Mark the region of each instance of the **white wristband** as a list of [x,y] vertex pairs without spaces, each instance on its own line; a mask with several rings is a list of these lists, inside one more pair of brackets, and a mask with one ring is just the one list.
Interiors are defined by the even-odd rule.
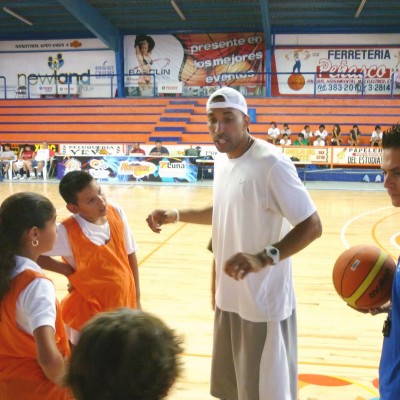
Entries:
[[175,213],[176,213],[176,218],[174,222],[175,223],[179,222],[180,218],[180,215],[178,209],[175,208],[171,210]]

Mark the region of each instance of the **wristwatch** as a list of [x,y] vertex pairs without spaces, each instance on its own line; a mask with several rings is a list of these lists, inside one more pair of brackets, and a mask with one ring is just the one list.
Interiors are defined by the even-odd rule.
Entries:
[[276,247],[272,246],[267,246],[264,250],[264,254],[270,258],[272,259],[272,265],[273,265],[277,264],[280,260],[280,253],[278,249]]

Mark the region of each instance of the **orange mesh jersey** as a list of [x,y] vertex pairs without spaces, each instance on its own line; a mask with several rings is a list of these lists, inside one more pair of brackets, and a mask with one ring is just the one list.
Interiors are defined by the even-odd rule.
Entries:
[[63,299],[61,304],[64,322],[73,329],[79,331],[86,322],[98,313],[123,307],[136,308],[136,290],[132,271],[128,259],[125,244],[123,221],[114,207],[107,205],[107,216],[110,228],[110,240],[105,244],[100,246],[93,243],[86,237],[75,218],[71,216],[63,222],[65,227],[76,263],[76,271],[68,277],[73,287],[69,294]]
[[[34,279],[41,278],[47,279],[42,273],[27,269],[20,273],[12,280],[11,287],[0,306],[0,400],[9,400],[25,399],[34,400],[63,400],[72,399],[67,389],[59,387],[47,379],[37,360],[37,352],[34,337],[18,328],[16,321],[16,304],[20,294]],[[56,304],[57,310],[55,340],[58,348],[64,357],[70,357],[70,352],[58,302]]]

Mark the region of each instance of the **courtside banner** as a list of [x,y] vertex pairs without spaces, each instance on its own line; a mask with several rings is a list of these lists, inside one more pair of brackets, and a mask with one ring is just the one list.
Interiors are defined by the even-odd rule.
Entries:
[[211,34],[142,35],[124,37],[125,64],[125,73],[131,75],[126,78],[126,86],[144,88],[152,85],[152,80],[146,76],[155,75],[157,82],[162,81],[182,82],[185,87],[195,87],[219,86],[220,81],[231,86],[240,86],[248,84],[257,85],[262,85],[265,80],[264,72],[265,68],[265,45],[263,33],[259,32],[251,33]]
[[327,94],[331,95],[356,94],[380,95],[390,93],[392,78],[394,94],[400,94],[400,48],[379,46],[371,47],[340,47],[336,46],[326,48],[281,48],[275,50],[272,70],[278,74],[272,74],[272,91],[273,95],[290,94],[295,95],[314,94]]

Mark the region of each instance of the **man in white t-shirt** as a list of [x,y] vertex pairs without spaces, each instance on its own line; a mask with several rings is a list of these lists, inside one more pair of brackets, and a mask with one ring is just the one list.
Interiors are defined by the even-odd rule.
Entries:
[[246,101],[242,95],[232,88],[224,87],[213,93],[207,103],[208,130],[219,152],[215,159],[213,205],[202,209],[155,210],[147,218],[148,225],[154,232],[159,233],[162,225],[178,221],[205,224],[212,224],[212,242],[216,268],[215,314],[211,385],[211,395],[221,399],[297,400],[297,346],[296,305],[292,274],[291,256],[304,248],[322,234],[321,222],[315,206],[300,179],[292,162],[274,146],[249,134],[249,118]]

